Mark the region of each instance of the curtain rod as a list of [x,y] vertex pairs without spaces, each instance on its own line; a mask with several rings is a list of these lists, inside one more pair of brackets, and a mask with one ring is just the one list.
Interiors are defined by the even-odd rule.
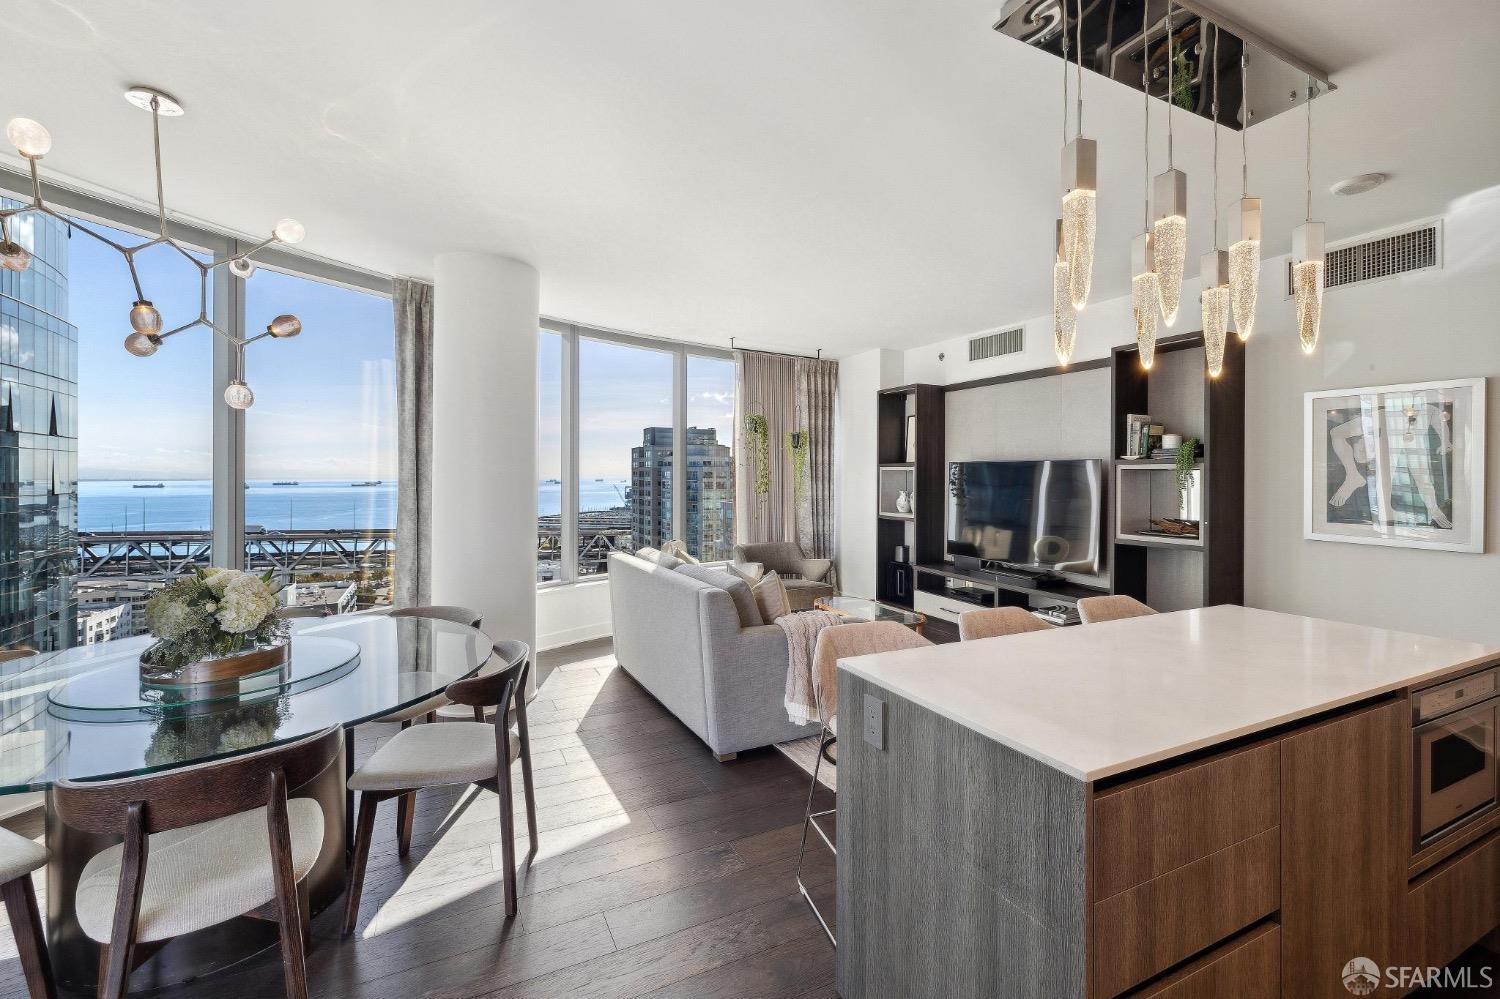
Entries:
[[737,348],[735,342],[736,338],[732,336],[729,338],[731,350],[745,350],[782,356],[821,360],[821,348],[817,348],[815,355],[808,355],[783,351],[767,350],[756,348]]

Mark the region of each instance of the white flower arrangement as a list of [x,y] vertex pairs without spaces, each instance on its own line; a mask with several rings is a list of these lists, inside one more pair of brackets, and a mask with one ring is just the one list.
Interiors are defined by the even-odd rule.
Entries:
[[288,628],[274,615],[280,585],[274,583],[271,572],[261,575],[226,569],[206,569],[178,579],[158,590],[148,601],[145,610],[148,628],[157,641],[142,657],[143,662],[158,669],[176,669],[207,658],[231,655],[274,645],[285,638]]

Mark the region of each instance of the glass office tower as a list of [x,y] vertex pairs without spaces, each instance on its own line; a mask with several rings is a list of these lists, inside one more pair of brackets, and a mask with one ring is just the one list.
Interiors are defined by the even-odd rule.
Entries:
[[[29,647],[42,653],[73,645],[76,626],[77,520],[77,427],[78,333],[68,319],[68,225],[52,218],[29,214],[11,219],[11,236],[34,254],[30,269],[19,273],[0,269],[0,648]],[[17,202],[0,199],[6,208]]]

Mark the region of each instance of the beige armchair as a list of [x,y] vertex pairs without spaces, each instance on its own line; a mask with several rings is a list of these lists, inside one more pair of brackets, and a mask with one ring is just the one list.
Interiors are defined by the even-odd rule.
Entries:
[[758,565],[766,572],[775,571],[785,581],[790,607],[793,611],[810,609],[818,598],[835,595],[833,586],[825,581],[833,567],[831,559],[806,558],[796,542],[767,543],[735,545],[733,562],[738,566]]

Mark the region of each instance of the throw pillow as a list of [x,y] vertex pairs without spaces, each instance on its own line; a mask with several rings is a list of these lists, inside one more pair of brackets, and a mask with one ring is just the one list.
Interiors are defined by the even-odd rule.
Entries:
[[690,565],[701,564],[701,560],[693,556],[688,550],[684,542],[676,540],[672,540],[664,543],[661,547],[662,552]]
[[726,569],[752,586],[759,582],[764,574],[764,567],[762,563],[731,562],[725,565]]
[[773,622],[778,618],[792,612],[785,586],[778,573],[774,571],[767,572],[752,588],[762,619],[766,622]]
[[676,568],[679,573],[689,577],[718,587],[728,592],[735,606],[741,627],[752,627],[766,623],[762,618],[755,598],[748,584],[743,580],[719,568],[692,564],[685,564]]
[[680,560],[655,548],[645,547],[635,552],[636,556],[661,567],[667,569],[674,569],[683,564]]

